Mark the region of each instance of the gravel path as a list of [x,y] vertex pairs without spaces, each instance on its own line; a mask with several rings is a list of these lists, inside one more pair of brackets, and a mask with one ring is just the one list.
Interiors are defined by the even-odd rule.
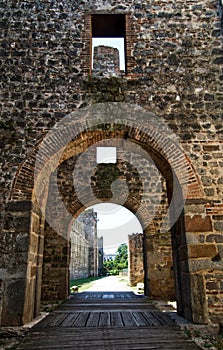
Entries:
[[117,276],[107,276],[107,277],[94,281],[92,287],[86,290],[90,292],[97,291],[133,291],[131,287],[127,286],[125,282],[124,281],[120,281],[121,278]]

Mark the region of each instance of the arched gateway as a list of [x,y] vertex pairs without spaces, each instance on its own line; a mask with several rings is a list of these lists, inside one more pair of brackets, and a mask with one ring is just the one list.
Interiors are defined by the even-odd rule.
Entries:
[[[62,300],[68,296],[69,268],[69,233],[72,222],[86,207],[104,201],[123,205],[136,215],[144,229],[144,258],[146,293],[154,298],[168,297],[175,292],[179,313],[194,323],[222,325],[223,236],[222,113],[222,42],[221,21],[222,7],[220,1],[206,0],[195,4],[185,1],[140,1],[113,1],[72,2],[48,1],[20,1],[16,6],[14,0],[1,5],[1,66],[3,78],[1,100],[2,155],[1,160],[1,206],[2,210],[0,244],[0,325],[20,325],[30,321],[39,313],[41,300]],[[106,54],[103,58],[103,74],[100,75],[100,62],[96,62],[97,72],[92,71],[92,41],[96,36],[105,37],[123,38],[125,54],[125,70],[111,69],[111,76],[106,69]],[[97,162],[97,150],[100,146],[116,148],[116,161],[112,163]]]
[[[14,222],[13,233],[15,239],[10,254],[11,261],[19,261],[19,268],[17,274],[8,272],[4,278],[5,290],[2,306],[2,324],[19,324],[29,321],[38,314],[41,298],[48,301],[59,300],[68,297],[69,273],[69,230],[72,220],[87,206],[103,201],[110,201],[120,203],[137,215],[144,229],[145,279],[147,294],[156,298],[168,297],[168,290],[163,292],[160,282],[171,283],[162,273],[160,269],[154,267],[150,260],[151,234],[157,239],[164,240],[163,247],[168,241],[167,231],[171,230],[173,253],[173,265],[178,306],[178,312],[191,321],[202,323],[208,322],[208,309],[205,299],[205,284],[200,282],[203,277],[203,268],[200,272],[200,257],[195,252],[204,246],[194,242],[196,235],[189,232],[198,230],[211,230],[209,217],[196,216],[194,220],[187,215],[185,220],[184,210],[187,209],[187,203],[203,203],[201,186],[188,159],[161,123],[156,120],[156,116],[144,111],[139,107],[117,103],[113,104],[100,104],[70,115],[57,124],[21,166],[15,178],[10,200],[6,209],[6,223]],[[97,164],[96,159],[97,148],[102,146],[107,147],[113,145],[117,150],[117,159],[115,164]],[[151,189],[159,179],[153,168],[158,169],[163,187],[151,194]],[[217,249],[211,243],[208,248],[214,259],[217,255]],[[162,254],[157,252],[155,264],[160,265],[164,260]],[[117,184],[117,180],[124,181],[128,189],[127,193]],[[166,222],[166,228],[154,228],[157,219],[163,224]],[[97,124],[101,117],[104,117],[103,124]],[[146,186],[144,182],[152,182],[152,186]],[[135,113],[141,113],[137,120]],[[115,184],[113,194],[110,188]],[[193,271],[189,270],[193,262]],[[199,289],[195,288],[199,280]],[[124,113],[127,117],[121,119]],[[139,122],[141,117],[143,123]]]

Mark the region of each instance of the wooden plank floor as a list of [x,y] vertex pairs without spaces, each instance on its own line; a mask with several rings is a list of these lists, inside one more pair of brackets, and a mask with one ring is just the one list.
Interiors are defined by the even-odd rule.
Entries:
[[115,350],[124,349],[136,349],[141,350],[145,349],[192,350],[200,349],[191,342],[183,333],[176,328],[172,320],[164,313],[158,310],[152,305],[142,296],[138,296],[130,292],[85,292],[74,295],[56,310],[32,328],[23,341],[17,348],[19,350],[26,350],[47,349],[51,350],[72,349],[92,349],[90,350],[107,349]]

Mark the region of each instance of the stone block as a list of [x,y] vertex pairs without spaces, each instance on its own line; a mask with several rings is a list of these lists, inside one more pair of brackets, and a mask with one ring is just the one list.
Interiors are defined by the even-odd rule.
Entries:
[[207,235],[206,240],[208,242],[210,242],[223,243],[223,235],[219,233],[215,233],[217,234],[213,234]]
[[204,257],[211,258],[215,257],[218,253],[217,246],[214,244],[195,244],[193,245],[188,245],[188,257],[191,258],[200,258]]
[[223,260],[223,244],[218,244],[218,250],[220,258]]
[[205,289],[205,285],[203,275],[199,274],[193,274],[191,275],[190,276],[190,280],[191,290],[193,291],[192,296],[191,302],[192,310],[192,321],[196,324],[207,324],[209,320],[208,319],[208,307],[206,297]]
[[223,221],[218,221],[214,223],[214,229],[217,231],[222,231],[223,234]]
[[193,205],[186,205],[185,208],[185,214],[205,214],[205,212],[206,210],[204,205],[202,204],[195,204]]
[[203,218],[201,215],[195,215],[192,217],[188,216],[185,216],[185,221],[186,231],[189,232],[205,232],[212,231],[212,224],[210,216],[207,216]]
[[186,234],[186,240],[188,244],[195,244],[199,243],[199,236],[197,234],[191,233],[187,233],[186,231],[185,236]]
[[222,221],[223,221],[223,215],[213,215],[213,220]]
[[201,179],[204,186],[211,186],[212,182],[212,178],[207,176],[202,176]]
[[187,246],[185,245],[179,248],[179,254],[181,261],[186,261],[188,257],[188,253]]
[[16,243],[15,248],[17,252],[28,252],[29,246],[29,237],[28,233],[19,233],[16,237]]
[[6,207],[6,211],[14,211],[19,212],[30,211],[32,208],[32,202],[30,201],[11,201],[13,202],[8,202],[7,206]]
[[27,279],[26,288],[26,294],[24,308],[23,321],[24,323],[28,323],[31,322],[34,316],[34,305],[36,301],[36,274],[35,277]]
[[196,272],[200,271],[205,270],[216,268],[216,266],[214,262],[212,262],[212,260],[208,258],[201,258],[199,259],[189,259],[187,263],[187,265],[189,269],[190,272]]
[[40,219],[38,215],[32,213],[32,231],[38,233],[39,231],[40,223]]
[[5,284],[3,300],[2,322],[2,326],[19,326],[23,324],[23,316],[25,299],[26,285],[26,279],[19,279],[15,280],[5,281]]
[[204,188],[204,191],[207,197],[209,197],[214,196],[215,192],[216,191],[212,188]]
[[39,242],[38,235],[34,234],[36,233],[31,233],[30,236],[30,250],[33,254],[37,254],[38,250],[38,244]]
[[218,284],[218,283],[214,281],[211,281],[206,283],[206,288],[209,290],[218,290],[219,289]]
[[190,288],[191,290],[190,279],[190,275],[191,274],[183,272],[181,278],[181,287],[180,285],[181,290],[178,291],[178,299],[177,301],[179,305],[179,308],[181,315],[185,317],[188,321],[192,321],[192,312],[191,299],[191,295]]
[[15,217],[12,215],[7,215],[6,219],[5,220],[5,229],[7,230],[23,232],[29,232],[30,224],[30,216],[28,215],[29,216],[25,215],[24,217],[24,211],[21,216],[17,216]]

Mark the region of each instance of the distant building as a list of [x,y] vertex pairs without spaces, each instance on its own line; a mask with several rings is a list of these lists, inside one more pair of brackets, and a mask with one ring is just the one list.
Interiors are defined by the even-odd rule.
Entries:
[[72,226],[70,238],[71,242],[71,248],[70,271],[70,278],[73,279],[84,278],[89,276],[89,243],[87,239],[85,237],[85,232],[83,223],[81,222],[77,219],[78,220],[75,220]]
[[102,76],[119,76],[121,73],[120,69],[120,65],[119,50],[116,48],[111,47],[102,45],[99,46],[95,47],[94,46],[93,63],[93,72],[92,70],[93,75]]
[[100,276],[103,272],[103,264],[104,260],[103,243],[103,237],[99,237],[98,240],[98,273]]
[[98,276],[102,268],[103,264],[103,237],[97,238],[97,213],[92,209],[88,209],[80,214],[78,218],[74,222],[72,226],[71,233],[71,246],[70,269],[70,275],[71,279],[75,279],[85,277],[94,276]]
[[115,260],[115,258],[117,254],[104,254],[104,262],[108,261]]
[[79,215],[78,220],[83,223],[84,226],[85,236],[89,243],[89,276],[97,276],[98,274],[98,247],[97,226],[97,213],[92,209],[88,209]]

